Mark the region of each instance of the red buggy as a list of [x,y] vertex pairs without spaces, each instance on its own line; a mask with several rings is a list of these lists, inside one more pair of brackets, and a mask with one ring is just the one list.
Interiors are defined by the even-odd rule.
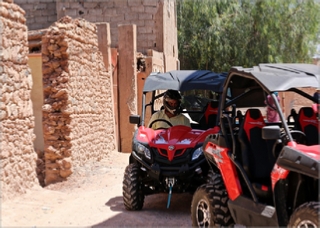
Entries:
[[[222,86],[226,77],[226,73],[216,73],[204,70],[193,71],[189,70],[187,71],[173,71],[165,73],[153,73],[146,78],[143,90],[142,101],[142,110],[141,115],[134,115],[130,116],[130,123],[137,124],[137,129],[134,134],[132,141],[132,152],[130,156],[129,163],[125,170],[123,181],[123,199],[124,205],[127,210],[141,210],[143,206],[145,195],[167,192],[168,196],[167,208],[170,204],[171,193],[194,192],[196,188],[205,182],[209,167],[202,151],[203,142],[208,135],[217,132],[216,126],[217,109]],[[190,127],[180,125],[176,126],[172,126],[166,129],[153,129],[146,125],[147,121],[146,118],[161,108],[163,92],[168,89],[177,90],[184,94],[181,113],[189,115],[192,121]],[[211,96],[199,96],[191,91],[205,90]],[[159,119],[158,121],[167,121]]]
[[[317,88],[320,84],[320,66],[305,64],[261,64],[253,68],[232,68],[229,73],[225,82],[219,109],[219,125],[222,130],[207,137],[203,146],[204,154],[210,166],[207,183],[199,187],[194,194],[191,209],[192,225],[198,227],[244,225],[245,226],[277,226],[300,227],[319,227],[320,204],[319,183],[320,148],[319,143],[319,122],[316,114],[312,109],[310,104],[317,101],[311,95],[304,92],[302,88]],[[273,92],[281,92],[283,97],[288,93],[293,93],[304,98],[308,105],[290,113],[293,115],[286,119]],[[280,116],[280,122],[268,123],[263,116],[266,95],[272,95],[276,109]]]

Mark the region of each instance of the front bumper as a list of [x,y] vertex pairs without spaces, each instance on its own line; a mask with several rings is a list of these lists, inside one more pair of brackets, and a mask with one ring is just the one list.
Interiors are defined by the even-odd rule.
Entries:
[[137,161],[145,168],[148,175],[154,179],[160,180],[161,178],[170,177],[175,177],[179,179],[189,179],[193,177],[196,172],[196,169],[200,167],[204,166],[204,164],[207,164],[205,157],[203,156],[200,157],[193,162],[186,162],[184,158],[183,160],[184,162],[177,162],[178,158],[176,160],[173,164],[167,163],[163,163],[160,158],[160,160],[156,158],[154,159],[153,160],[151,164],[149,164],[145,161],[134,151],[132,153],[133,158]]

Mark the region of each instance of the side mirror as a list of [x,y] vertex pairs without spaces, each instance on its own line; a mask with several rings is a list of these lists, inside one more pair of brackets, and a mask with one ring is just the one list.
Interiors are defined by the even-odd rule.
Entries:
[[272,126],[266,126],[262,128],[262,138],[266,140],[271,140],[280,139],[280,127],[276,125]]
[[140,124],[140,115],[130,115],[129,118],[129,122],[132,124]]

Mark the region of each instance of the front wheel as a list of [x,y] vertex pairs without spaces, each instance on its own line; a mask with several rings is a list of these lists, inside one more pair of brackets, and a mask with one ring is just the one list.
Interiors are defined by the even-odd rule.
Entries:
[[221,176],[217,174],[211,176],[211,178],[206,184],[199,187],[194,194],[191,205],[191,210],[192,226],[199,227],[226,226],[230,226],[234,223],[227,205],[228,200],[228,196],[222,180]]
[[319,218],[320,214],[320,203],[318,202],[309,202],[303,204],[296,209],[291,216],[289,222],[288,227],[292,227],[301,228],[305,227],[312,228],[316,228],[320,226]]
[[145,196],[142,190],[142,184],[140,181],[139,172],[140,174],[140,168],[138,164],[134,163],[132,163],[127,166],[125,170],[123,182],[123,201],[124,205],[127,210],[141,210],[143,206],[144,202],[144,198]]

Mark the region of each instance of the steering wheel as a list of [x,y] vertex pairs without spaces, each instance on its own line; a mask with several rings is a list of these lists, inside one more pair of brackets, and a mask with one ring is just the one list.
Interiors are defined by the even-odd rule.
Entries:
[[[160,121],[167,123],[171,128],[173,126],[172,123],[164,119],[157,119],[153,121],[149,124],[149,126],[147,127],[151,128],[153,124],[157,122],[162,122]],[[161,129],[160,127],[159,129]]]
[[[302,144],[306,144],[307,140],[306,134],[301,131],[297,130],[290,130],[290,132],[292,136],[292,137],[296,143]],[[283,132],[281,135],[281,139],[284,145],[287,145],[289,139],[285,133]]]
[[297,142],[297,143],[306,145],[307,141],[307,138],[304,132],[297,130],[291,130],[290,132],[295,142]]
[[[277,158],[280,152],[282,147],[288,144],[289,139],[287,134],[283,131],[280,133],[280,137],[281,141],[278,141],[280,142],[274,144],[273,151],[273,155],[276,159]],[[296,130],[290,130],[292,137],[296,143],[303,144],[305,145],[307,141],[306,135],[302,131]],[[280,148],[278,147],[279,145],[280,147]]]

